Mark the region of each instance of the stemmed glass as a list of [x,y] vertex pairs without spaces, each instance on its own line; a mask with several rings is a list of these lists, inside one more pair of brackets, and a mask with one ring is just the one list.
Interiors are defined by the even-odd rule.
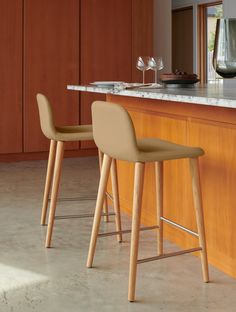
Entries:
[[141,71],[142,71],[143,75],[143,85],[145,82],[145,71],[150,69],[149,64],[148,66],[149,61],[149,57],[147,56],[140,56],[137,58],[136,67],[137,69]]
[[155,83],[154,83],[156,86],[157,82],[157,72],[158,70],[162,70],[164,67],[162,57],[149,57],[148,62],[148,68],[154,71],[155,73]]

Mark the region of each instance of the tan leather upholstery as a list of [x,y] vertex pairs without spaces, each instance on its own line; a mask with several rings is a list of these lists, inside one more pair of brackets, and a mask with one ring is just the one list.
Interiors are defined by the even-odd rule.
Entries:
[[156,138],[136,139],[134,127],[131,119],[127,111],[118,104],[100,101],[97,101],[92,104],[92,109],[93,131],[95,143],[102,152],[113,158],[127,161],[138,162],[150,162],[175,159],[193,157],[197,157],[204,154],[204,152],[201,148],[195,147],[190,147],[176,144]]
[[37,100],[39,111],[41,129],[44,134],[48,139],[58,141],[74,141],[93,140],[92,125],[71,126],[57,127],[54,124],[53,115],[52,111],[51,106],[47,97],[42,94],[37,94]]

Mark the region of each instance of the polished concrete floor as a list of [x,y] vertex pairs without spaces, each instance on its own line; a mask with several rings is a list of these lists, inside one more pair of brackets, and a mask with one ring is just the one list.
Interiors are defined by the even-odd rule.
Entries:
[[[0,163],[0,312],[27,312],[31,311],[42,312],[113,311],[143,312],[147,311],[184,312],[221,312],[236,311],[236,281],[210,266],[211,283],[203,284],[201,277],[200,260],[191,255],[185,255],[164,260],[138,265],[137,293],[137,302],[131,304],[127,300],[127,293],[129,246],[129,235],[125,235],[123,244],[116,243],[115,237],[99,238],[93,269],[87,269],[85,266],[91,229],[92,219],[69,219],[56,221],[53,239],[53,248],[45,249],[44,244],[46,228],[39,225],[42,196],[46,165],[46,161],[34,161],[8,164]],[[57,209],[57,215],[85,213],[93,211],[95,203],[94,199],[84,200],[87,196],[94,198],[97,189],[98,179],[97,158],[84,158],[82,159],[68,159],[64,160],[63,173],[60,194],[60,199],[80,196],[81,201],[70,201],[60,200]],[[145,232],[141,233],[140,256],[152,256],[155,252],[155,233]],[[114,230],[114,219],[108,224],[102,224],[102,230]],[[127,216],[123,216],[124,227],[129,227],[130,221]],[[166,249],[173,250],[177,248],[166,241]]]

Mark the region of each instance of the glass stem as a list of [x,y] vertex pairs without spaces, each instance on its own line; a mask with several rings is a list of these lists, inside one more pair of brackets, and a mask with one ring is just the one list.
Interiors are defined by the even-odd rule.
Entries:
[[145,82],[145,71],[144,70],[142,71],[143,75],[143,85]]
[[157,70],[155,70],[155,84],[157,84]]

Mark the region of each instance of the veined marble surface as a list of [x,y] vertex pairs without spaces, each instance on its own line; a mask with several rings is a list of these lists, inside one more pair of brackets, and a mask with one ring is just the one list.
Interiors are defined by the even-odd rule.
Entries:
[[236,108],[236,88],[225,87],[218,83],[210,85],[194,85],[193,87],[179,88],[174,88],[144,89],[127,89],[119,90],[112,88],[99,87],[95,86],[69,85],[67,87],[68,90],[72,90],[79,91],[99,93],[108,94],[113,94],[123,96],[128,96],[149,99],[154,99],[181,102],[197,104],[214,106],[230,108]]

